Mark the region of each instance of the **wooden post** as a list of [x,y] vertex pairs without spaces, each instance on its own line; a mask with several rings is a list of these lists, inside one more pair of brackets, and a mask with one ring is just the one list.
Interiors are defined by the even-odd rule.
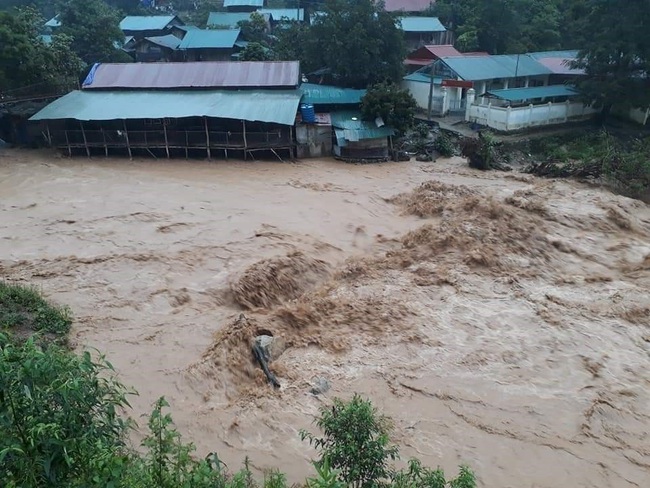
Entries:
[[185,147],[186,159],[188,159],[189,158],[188,149],[189,142],[188,137],[188,132],[186,128],[185,132],[185,136],[186,142]]
[[208,126],[207,119],[208,118],[204,116],[204,120],[206,139],[206,145],[208,160],[211,160],[210,142]]
[[246,129],[245,120],[242,120],[243,128],[243,132],[244,150],[244,160],[246,160],[247,152],[247,146]]
[[167,133],[165,121],[163,118],[163,128],[164,132],[165,144],[166,152],[168,159],[170,158],[170,154],[169,150]]
[[127,147],[129,158],[132,159],[132,153],[131,151],[129,138],[125,120],[123,120],[123,125],[124,131]]
[[49,127],[49,124],[46,120],[45,125],[46,123],[46,129],[49,146],[52,147],[52,139]]
[[105,151],[105,156],[108,157],[108,151],[106,139],[104,129],[103,131],[103,127],[100,127],[100,128],[102,134]]
[[66,141],[66,142],[68,149],[69,157],[71,157],[71,148],[68,136],[68,131],[66,130],[64,130]]
[[294,160],[296,159],[294,144],[293,127],[294,126],[290,126],[290,138],[289,142],[290,146],[290,151],[291,159]]
[[87,154],[87,155],[90,159],[90,153],[89,148],[87,144],[87,141],[84,128],[83,126],[83,122],[81,121],[80,120],[80,124],[83,138],[85,147]]

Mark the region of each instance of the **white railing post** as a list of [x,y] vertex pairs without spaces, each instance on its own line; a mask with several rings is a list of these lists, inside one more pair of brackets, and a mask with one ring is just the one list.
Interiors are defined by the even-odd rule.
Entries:
[[511,106],[508,106],[506,110],[506,114],[505,129],[507,131],[509,131],[510,127],[510,119],[512,110]]
[[552,103],[553,102],[548,102],[548,111],[547,120],[547,124],[551,124]]

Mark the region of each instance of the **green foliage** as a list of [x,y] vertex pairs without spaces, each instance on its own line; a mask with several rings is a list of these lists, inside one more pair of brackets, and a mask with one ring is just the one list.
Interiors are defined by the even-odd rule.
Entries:
[[302,38],[293,40],[303,45],[300,61],[306,73],[322,68],[329,68],[334,83],[348,87],[362,88],[387,80],[398,81],[403,73],[403,60],[406,54],[403,33],[396,25],[396,14],[384,11],[381,5],[371,0],[328,0],[324,7],[324,14],[313,19],[311,27],[304,31]]
[[650,104],[650,81],[646,75],[650,70],[650,41],[647,34],[647,27],[650,23],[650,9],[647,0],[631,0],[624,2],[613,0],[585,0],[586,16],[580,28],[584,35],[578,66],[585,68],[587,77],[578,85],[587,102],[603,108],[604,115],[608,115],[612,107],[624,110],[631,108],[647,108]]
[[317,477],[308,478],[306,482],[307,488],[345,488],[346,484],[339,480],[340,471],[332,468],[328,457],[324,456],[320,462],[313,463],[317,473]]
[[318,437],[306,431],[301,431],[300,435],[303,440],[307,439],[321,454],[320,464],[327,458],[332,468],[340,470],[341,479],[354,488],[362,488],[374,487],[380,482],[389,478],[390,472],[389,461],[397,459],[398,451],[396,447],[390,445],[389,434],[391,427],[389,419],[378,414],[370,401],[362,399],[359,395],[355,395],[350,402],[346,403],[336,398],[332,407],[322,407],[320,418],[315,422],[323,432],[323,437]]
[[156,401],[148,422],[150,432],[141,444],[147,451],[141,458],[133,459],[129,474],[129,483],[124,485],[145,488],[194,488],[225,487],[226,481],[223,463],[214,455],[209,455],[205,460],[196,460],[191,456],[195,449],[193,443],[186,444],[182,442],[181,436],[175,428],[170,414],[162,410],[170,405],[161,397]]
[[47,332],[63,336],[69,332],[71,324],[71,315],[67,308],[58,307],[45,300],[36,288],[12,284],[0,281],[0,329],[19,329],[23,332]]
[[284,61],[297,60],[301,60],[301,66],[303,70],[308,66],[305,62],[307,56],[305,53],[305,45],[309,30],[305,25],[295,21],[290,21],[283,25],[282,29],[277,29],[274,34],[274,40],[272,46],[276,59]]
[[403,133],[413,125],[415,113],[417,106],[416,102],[412,96],[408,91],[402,89],[394,83],[384,82],[373,86],[369,89],[362,99],[360,108],[364,117],[373,120],[379,115],[389,127],[395,128],[398,132]]
[[265,41],[268,27],[267,23],[263,15],[256,12],[252,12],[248,20],[239,21],[237,24],[241,31],[241,36],[247,41],[257,43],[262,43]]
[[239,59],[241,61],[269,61],[273,60],[273,52],[269,49],[264,46],[260,43],[256,42],[251,42],[241,51]]
[[455,148],[453,143],[450,137],[444,132],[440,132],[434,141],[433,148],[434,150],[444,157],[452,157],[455,153]]
[[575,29],[575,24],[570,23],[569,6],[582,0],[437,0],[430,13],[439,16],[444,23],[455,31],[458,48],[465,51],[482,50],[493,54],[518,53],[566,48],[575,48],[575,46],[566,44],[562,29],[567,24],[567,29]]
[[69,35],[73,39],[72,48],[83,61],[88,64],[99,62],[111,62],[122,59],[123,53],[120,49],[124,41],[124,36],[119,27],[121,16],[118,11],[110,7],[102,0],[65,0],[59,7],[59,19],[62,25],[59,29],[61,33]]
[[5,485],[11,487],[72,486],[106,486],[120,477],[125,458],[123,438],[129,423],[120,417],[119,410],[129,405],[126,399],[127,390],[115,379],[112,366],[102,357],[94,361],[88,352],[78,356],[52,345],[44,350],[31,339],[18,344],[8,336],[0,335],[0,457]]
[[34,8],[24,8],[10,13],[0,12],[0,84],[6,96],[22,96],[63,91],[73,86],[82,63],[70,48],[70,39],[64,36],[54,36],[52,44],[47,46],[41,39],[39,33],[44,21],[43,17]]

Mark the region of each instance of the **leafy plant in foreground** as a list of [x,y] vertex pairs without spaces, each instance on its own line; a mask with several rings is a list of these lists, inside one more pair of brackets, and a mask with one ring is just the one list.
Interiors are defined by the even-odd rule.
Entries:
[[378,414],[370,401],[362,399],[359,395],[355,395],[350,402],[346,403],[336,398],[332,407],[323,407],[316,424],[323,432],[324,437],[318,437],[306,431],[300,431],[301,438],[310,442],[321,454],[320,464],[327,458],[332,468],[340,470],[340,479],[355,488],[375,486],[379,482],[389,478],[390,472],[389,461],[398,458],[398,449],[390,445],[389,434],[391,427],[389,419]]

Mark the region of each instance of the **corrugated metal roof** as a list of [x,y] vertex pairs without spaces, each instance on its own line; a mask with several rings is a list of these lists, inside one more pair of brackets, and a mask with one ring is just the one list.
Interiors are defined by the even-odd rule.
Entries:
[[508,89],[493,90],[487,91],[485,95],[509,101],[524,101],[542,98],[555,97],[574,96],[578,95],[578,91],[573,87],[565,85],[551,85],[549,86],[527,87]]
[[233,47],[238,38],[240,33],[240,29],[221,29],[217,30],[213,29],[201,30],[197,29],[188,31],[182,40],[179,46],[179,50],[196,49],[228,49]]
[[409,54],[407,58],[414,59],[425,59],[430,58],[430,59],[446,57],[462,56],[463,54],[456,49],[453,45],[425,45],[414,51]]
[[44,44],[49,45],[52,43],[52,35],[42,34],[44,35],[39,35],[38,37]]
[[224,0],[223,5],[225,7],[236,7],[240,6],[251,7],[264,7],[264,0]]
[[548,58],[577,58],[578,54],[578,50],[564,50],[562,51],[547,51],[527,53],[527,54],[535,59]]
[[210,12],[207,23],[208,26],[227,26],[231,28],[236,28],[238,22],[243,21],[248,21],[250,18],[250,12]]
[[399,19],[401,22],[401,29],[405,32],[446,32],[445,28],[437,17],[402,17]]
[[421,12],[427,10],[436,0],[385,0],[385,10],[391,12],[395,11],[414,12]]
[[44,25],[46,27],[52,28],[56,28],[61,26],[61,23],[57,14],[56,16],[47,21]]
[[526,55],[497,55],[493,56],[475,56],[445,57],[441,60],[463,80],[472,81],[502,78],[507,78],[533,76],[551,74],[551,70],[541,64],[531,57]]
[[165,16],[127,16],[121,21],[119,26],[121,30],[134,31],[159,30],[163,29],[176,18],[174,15],[169,15]]
[[302,102],[310,104],[358,104],[367,91],[363,89],[357,89],[341,88],[333,86],[304,83],[300,87],[303,93]]
[[164,36],[158,36],[146,37],[145,40],[157,45],[174,50],[177,49],[181,41],[182,40],[173,35],[169,34]]
[[584,68],[574,68],[570,65],[576,58],[566,58],[550,57],[548,58],[538,58],[537,61],[544,66],[553,72],[553,74],[564,75],[583,75],[587,73]]
[[[423,73],[417,72],[408,75],[403,78],[404,80],[425,83],[430,84],[431,80],[431,76]],[[442,82],[442,78],[438,77],[434,77],[433,81],[435,85],[440,85]]]
[[395,134],[394,129],[385,126],[379,127],[373,122],[362,120],[360,112],[352,111],[339,111],[330,113],[332,126],[336,128],[337,136],[343,136],[344,140],[354,141],[391,136]]
[[74,91],[55,101],[33,116],[30,120],[57,120],[61,119],[90,120],[122,120],[152,118],[177,118],[201,116],[277,123],[285,125],[293,125],[301,95],[300,90],[268,91],[225,91],[141,91],[136,92],[114,91]]
[[300,78],[299,61],[269,62],[250,62],[199,62],[177,63],[139,63],[99,64],[93,74],[93,78],[84,81],[84,89],[113,88],[136,89],[222,88],[260,87],[298,87]]
[[266,14],[270,14],[274,21],[279,21],[283,19],[286,19],[294,21],[304,21],[304,8],[296,9],[276,9],[264,8],[258,10],[259,13]]

